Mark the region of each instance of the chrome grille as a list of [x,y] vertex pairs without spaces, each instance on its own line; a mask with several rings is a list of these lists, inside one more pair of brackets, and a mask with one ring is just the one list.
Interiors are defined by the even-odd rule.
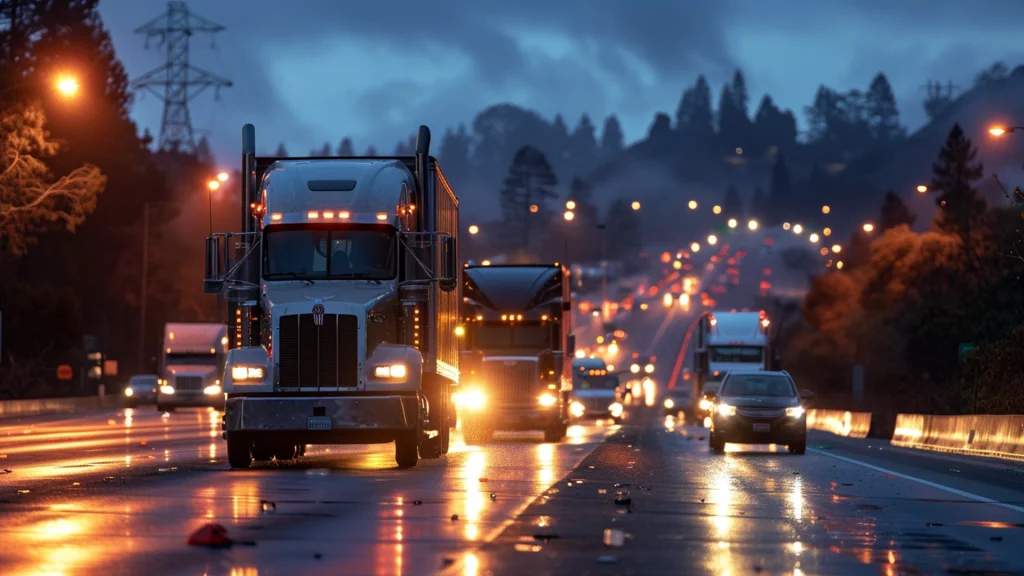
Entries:
[[279,323],[278,346],[277,387],[282,388],[315,387],[355,387],[358,382],[359,359],[358,354],[358,326],[357,317],[353,315],[323,314],[322,325],[315,324],[313,313],[282,316]]
[[540,394],[539,385],[538,365],[536,361],[522,360],[484,360],[482,374],[489,398],[493,398],[495,403],[502,405],[532,405],[536,404],[535,396]]
[[737,408],[737,413],[743,416],[753,418],[773,419],[783,416],[785,413],[785,409],[771,408]]
[[176,376],[174,386],[176,391],[198,391],[203,389],[203,378],[199,376]]

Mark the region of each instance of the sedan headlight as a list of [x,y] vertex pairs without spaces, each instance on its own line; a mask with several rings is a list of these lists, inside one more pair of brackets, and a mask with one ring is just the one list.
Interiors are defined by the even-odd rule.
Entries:
[[124,395],[128,397],[130,397],[134,395],[134,391],[133,389],[129,387],[124,389]]
[[166,395],[172,395],[176,392],[173,386],[165,384],[160,387],[160,393]]
[[374,367],[374,378],[393,380],[396,381],[404,381],[407,375],[407,369],[405,364],[400,364],[380,365]]
[[538,397],[538,402],[541,406],[545,407],[549,407],[554,406],[557,402],[557,398],[553,395],[549,393],[545,393]]
[[655,368],[656,367],[652,364],[647,364],[644,368],[644,372],[648,374],[650,374],[654,372]]
[[222,393],[222,389],[220,385],[211,385],[204,388],[204,394],[209,395],[216,395]]
[[570,415],[576,418],[579,418],[583,416],[585,411],[585,406],[581,403],[577,401],[573,401],[570,405],[570,410],[569,408]]
[[672,398],[666,398],[663,404],[666,409],[670,409],[674,408],[675,404]]
[[231,376],[233,381],[237,383],[252,383],[264,380],[265,372],[263,367],[255,366],[236,365],[231,367]]
[[717,414],[724,416],[731,416],[736,414],[736,407],[724,403],[717,406]]
[[802,416],[805,412],[805,409],[801,406],[796,406],[792,407],[787,407],[785,410],[786,415],[791,417],[798,418]]

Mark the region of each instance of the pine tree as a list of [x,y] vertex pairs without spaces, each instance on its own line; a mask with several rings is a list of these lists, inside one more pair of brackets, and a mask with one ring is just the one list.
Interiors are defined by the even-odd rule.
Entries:
[[905,132],[899,121],[899,113],[894,94],[887,78],[883,73],[878,73],[873,80],[866,96],[866,112],[872,137],[883,142],[889,142],[905,136]]
[[737,69],[734,74],[732,85],[732,92],[737,109],[741,112],[743,118],[749,120],[749,95],[744,76],[741,70]]
[[460,125],[457,132],[450,129],[446,131],[441,143],[440,156],[447,172],[460,172],[468,168],[469,164],[470,148],[470,138],[467,132],[465,125]]
[[724,85],[720,94],[718,110],[718,132],[726,149],[732,149],[740,146],[739,140],[739,117],[740,113],[736,106],[735,98],[730,83]]
[[983,168],[981,163],[976,161],[978,151],[970,139],[966,137],[959,124],[954,124],[945,144],[939,153],[937,162],[933,164],[933,176],[930,189],[939,192],[937,203],[939,207],[935,225],[944,232],[958,235],[969,247],[973,235],[986,209],[985,202],[972,185],[983,177]]
[[202,135],[196,145],[195,154],[196,158],[200,163],[207,164],[213,164],[215,161],[209,141],[207,137]]
[[679,105],[676,115],[676,129],[691,141],[697,144],[709,141],[714,135],[714,115],[712,110],[711,93],[709,85],[705,76],[701,74],[692,88],[685,91]]
[[773,168],[769,192],[770,205],[762,216],[771,225],[775,225],[783,221],[788,211],[794,208],[792,183],[790,174],[783,155],[779,154]]
[[743,202],[740,193],[735,185],[730,184],[726,191],[722,207],[722,216],[738,218],[743,217]]
[[612,158],[621,153],[625,146],[624,141],[624,135],[616,115],[609,115],[605,121],[601,141],[601,155],[605,158]]
[[790,111],[781,111],[774,103],[770,96],[765,95],[760,102],[754,121],[752,142],[758,152],[764,152],[773,148],[783,151],[788,151],[795,145],[797,132],[796,119]]
[[288,153],[284,143],[283,142],[278,145],[273,155],[275,157],[288,157]]
[[657,143],[667,145],[671,143],[672,133],[671,121],[668,115],[664,113],[657,113],[648,131],[648,140]]
[[331,147],[329,142],[325,142],[321,148],[317,152],[314,156],[319,157],[331,157]]
[[916,218],[903,201],[894,191],[888,191],[885,196],[880,212],[879,226],[880,232],[903,225],[912,226]]
[[356,155],[354,150],[354,146],[352,141],[349,137],[344,137],[340,143],[337,149],[337,156],[346,157],[352,157]]
[[586,169],[591,168],[587,162],[591,160],[596,156],[597,148],[597,143],[595,135],[596,128],[587,114],[582,114],[579,122],[571,136],[571,148],[574,156],[577,162],[584,162],[582,167]]
[[523,249],[529,250],[533,244],[532,239],[535,234],[543,232],[546,225],[550,220],[551,210],[549,203],[558,196],[554,189],[558,180],[546,156],[539,150],[530,146],[523,146],[515,154],[500,194],[500,203],[507,234],[516,240]]
[[770,207],[768,203],[769,201],[768,197],[766,196],[761,187],[756,187],[751,200],[751,205],[750,216],[755,219],[762,220],[768,217]]
[[364,154],[365,157],[375,157],[379,156],[379,154],[376,148],[372,145],[369,145]]

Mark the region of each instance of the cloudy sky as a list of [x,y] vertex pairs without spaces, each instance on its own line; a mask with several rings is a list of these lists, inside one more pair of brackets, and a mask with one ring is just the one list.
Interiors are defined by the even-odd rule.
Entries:
[[[926,80],[942,80],[968,87],[977,71],[1000,59],[1013,66],[1024,61],[1019,22],[1024,22],[1024,0],[991,0],[975,3],[946,0],[714,0],[515,0],[387,0],[372,2],[350,0],[192,0],[190,10],[228,28],[214,37],[200,33],[191,39],[192,64],[234,81],[215,101],[213,92],[200,95],[191,106],[194,128],[206,131],[219,157],[231,162],[238,153],[240,126],[248,121],[256,124],[259,147],[267,153],[283,141],[292,154],[303,154],[329,140],[335,147],[343,136],[352,136],[360,153],[370,143],[387,152],[424,122],[439,135],[445,127],[470,122],[480,109],[504,101],[532,108],[549,118],[560,111],[572,126],[583,112],[599,121],[612,112],[619,116],[629,141],[643,137],[656,111],[674,111],[682,90],[703,72],[717,90],[738,66],[746,72],[753,108],[764,92],[800,116],[820,83],[841,89],[865,88],[877,71],[884,71],[895,88],[906,123],[915,128],[925,120],[920,104]],[[133,31],[168,8],[161,0],[101,0],[101,11],[122,60],[133,79],[162,63],[166,53],[154,39],[145,50],[145,37]],[[135,120],[158,135],[162,103],[148,93],[134,104]]]

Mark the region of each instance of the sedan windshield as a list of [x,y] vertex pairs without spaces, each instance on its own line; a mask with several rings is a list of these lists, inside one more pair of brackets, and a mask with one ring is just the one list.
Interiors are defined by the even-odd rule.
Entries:
[[783,375],[773,374],[735,374],[728,377],[722,385],[719,395],[724,397],[755,396],[788,397],[798,396],[795,387],[789,378]]
[[350,226],[345,228],[299,227],[271,229],[266,232],[264,240],[264,279],[298,279],[303,280],[354,279],[385,280],[394,278],[396,274],[396,256],[394,230],[387,226]]

